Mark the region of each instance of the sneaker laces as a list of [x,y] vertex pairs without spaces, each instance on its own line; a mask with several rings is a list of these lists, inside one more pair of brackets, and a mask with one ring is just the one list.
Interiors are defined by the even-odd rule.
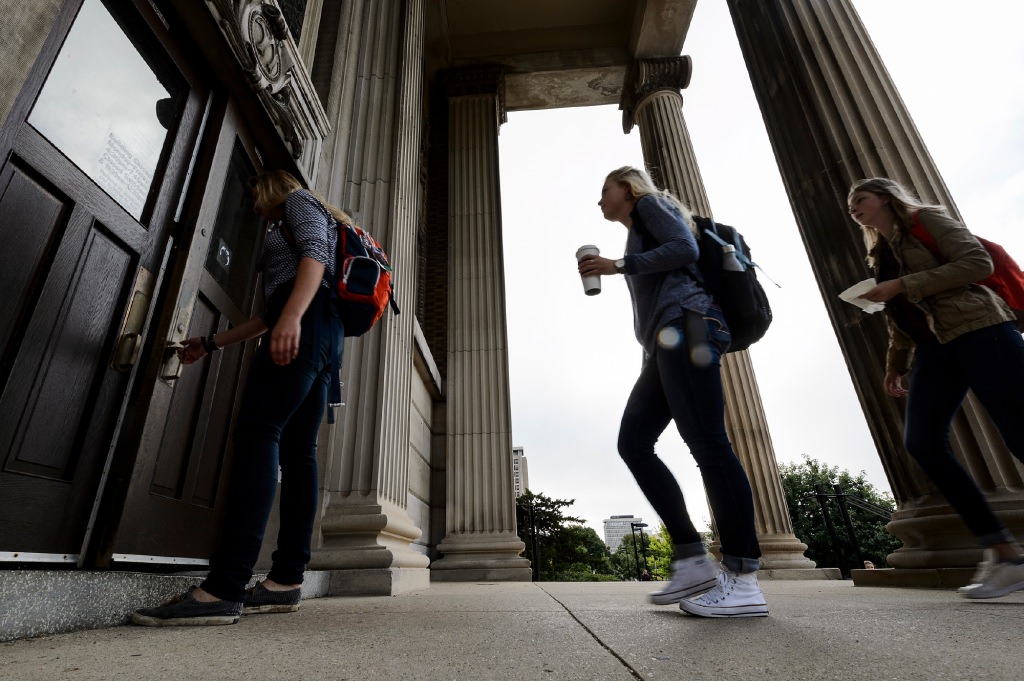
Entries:
[[735,583],[728,570],[721,570],[716,577],[718,584],[713,588],[707,592],[695,598],[693,602],[698,602],[704,605],[713,605],[726,598],[734,589]]

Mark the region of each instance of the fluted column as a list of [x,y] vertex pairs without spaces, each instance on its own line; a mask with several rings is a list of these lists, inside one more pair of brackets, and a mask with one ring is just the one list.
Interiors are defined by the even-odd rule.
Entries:
[[[887,335],[880,315],[868,316],[837,298],[838,292],[868,276],[859,230],[846,213],[847,191],[853,179],[885,175],[907,184],[925,200],[941,203],[957,216],[956,206],[850,0],[774,0],[728,0],[734,24],[798,226],[898,507],[889,530],[905,544],[887,559],[896,568],[942,568],[972,565],[981,555],[975,539],[902,448],[903,403],[885,395],[882,384]],[[990,499],[998,514],[1018,536],[1024,536],[1024,483],[1021,466],[1009,455],[980,405],[970,396],[952,426],[953,450]]]
[[319,527],[322,541],[313,558],[312,568],[346,569],[332,581],[331,593],[393,593],[430,584],[425,549],[413,546],[422,533],[407,513],[410,407],[412,396],[414,302],[416,298],[416,235],[421,193],[419,173],[422,120],[424,9],[422,0],[384,3],[344,2],[328,107],[338,131],[325,154],[319,186],[330,201],[353,213],[385,248],[395,269],[395,294],[403,315],[386,311],[383,320],[364,336],[346,341],[342,375],[346,402],[328,445],[323,497],[324,514]]
[[499,69],[475,69],[449,73],[449,293],[447,379],[446,536],[438,548],[443,557],[431,564],[431,579],[440,581],[489,580],[530,580],[529,561],[519,556],[525,548],[517,535],[511,459],[512,446],[498,164],[498,128],[503,119],[503,79]]
[[[814,562],[802,555],[807,548],[794,534],[753,369],[748,352],[744,350],[726,355],[721,366],[726,406],[726,428],[731,442],[747,474],[753,492],[756,531],[763,553],[762,566],[767,569],[815,568]],[[626,82],[622,102],[624,130],[628,133],[635,123],[639,127],[645,164],[656,184],[671,191],[698,214],[711,216],[711,211],[682,112],[681,90],[687,86],[691,71],[690,57],[683,57],[635,61]]]

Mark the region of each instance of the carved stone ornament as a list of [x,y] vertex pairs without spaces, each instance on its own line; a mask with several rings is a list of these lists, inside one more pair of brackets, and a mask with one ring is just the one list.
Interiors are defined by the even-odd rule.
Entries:
[[644,100],[656,92],[668,90],[677,93],[688,86],[692,72],[692,62],[689,56],[683,56],[653,59],[635,60],[627,74],[624,84],[620,108],[623,112],[623,129],[627,135],[635,124],[634,114]]
[[314,176],[323,140],[329,131],[326,115],[310,80],[280,9],[273,0],[206,0],[206,4],[250,86],[256,94],[298,166],[309,176]]

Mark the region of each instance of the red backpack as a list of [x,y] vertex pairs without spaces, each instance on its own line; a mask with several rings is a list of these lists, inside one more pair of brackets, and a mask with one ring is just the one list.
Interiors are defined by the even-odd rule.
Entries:
[[[994,270],[991,275],[977,283],[989,288],[1002,298],[1016,315],[1018,328],[1024,331],[1024,273],[1011,256],[998,244],[974,235],[986,250],[993,262]],[[939,251],[935,240],[920,221],[919,212],[911,214],[910,234],[920,241],[939,261],[946,261]]]
[[[335,271],[334,280],[338,306],[346,337],[362,336],[381,318],[389,304],[396,315],[401,313],[394,299],[392,270],[385,252],[369,233],[358,227],[336,221],[338,236],[335,251]],[[295,249],[294,238],[281,221],[282,234],[291,247]]]

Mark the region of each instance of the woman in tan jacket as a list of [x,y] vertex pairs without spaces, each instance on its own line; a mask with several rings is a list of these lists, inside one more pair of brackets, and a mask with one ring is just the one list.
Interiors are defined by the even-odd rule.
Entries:
[[[923,204],[898,183],[882,177],[855,181],[848,196],[849,213],[861,226],[871,267],[879,284],[861,297],[884,304],[890,336],[884,383],[888,395],[907,398],[904,441],[906,448],[985,547],[987,558],[973,584],[959,591],[968,598],[995,598],[1024,588],[1024,552],[1003,523],[995,515],[975,482],[953,456],[949,441],[951,421],[970,388],[991,416],[1010,452],[1024,462],[1024,341],[1016,327],[1016,317],[1003,300],[987,287],[976,283],[993,273],[992,261],[982,244],[942,208]],[[940,258],[910,232],[910,223],[915,217],[934,239]],[[904,387],[904,378],[909,372],[909,383]]]

